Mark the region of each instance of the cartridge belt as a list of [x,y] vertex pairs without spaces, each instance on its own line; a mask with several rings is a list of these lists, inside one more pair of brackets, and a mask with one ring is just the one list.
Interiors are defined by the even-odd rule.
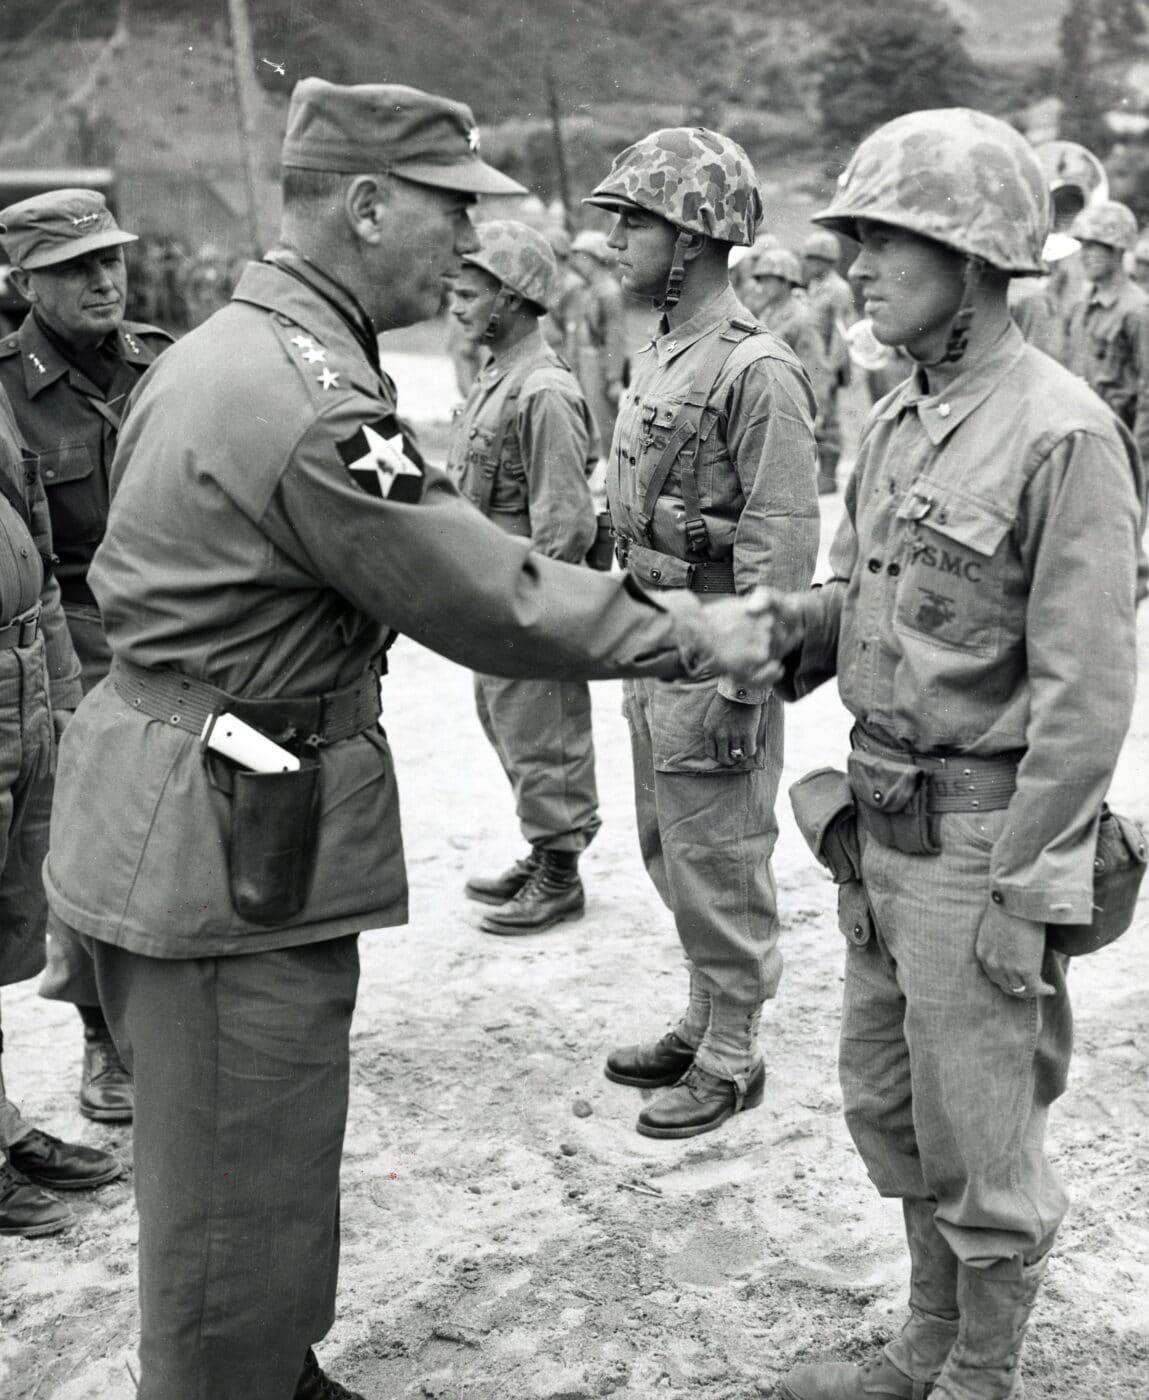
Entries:
[[940,756],[924,755],[892,748],[877,741],[860,725],[855,725],[851,735],[852,746],[864,752],[912,764],[926,772],[926,807],[929,814],[938,813],[1000,810],[1007,807],[1016,789],[1016,776],[1020,756],[1003,755],[986,758],[967,755]]
[[297,741],[314,744],[332,744],[374,728],[381,712],[379,674],[372,668],[349,686],[314,697],[253,698],[234,696],[214,686],[170,669],[143,669],[117,657],[111,669],[111,681],[119,695],[135,710],[199,737],[210,716],[234,711],[277,742]]
[[733,558],[689,560],[655,550],[616,533],[616,552],[620,564],[645,586],[661,589],[684,589],[701,594],[734,594],[736,590]]

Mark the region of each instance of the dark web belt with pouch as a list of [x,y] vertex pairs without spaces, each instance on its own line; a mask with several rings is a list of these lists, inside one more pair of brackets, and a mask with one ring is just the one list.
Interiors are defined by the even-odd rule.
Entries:
[[228,855],[230,893],[236,913],[251,923],[267,926],[284,924],[303,911],[311,887],[318,848],[321,802],[321,748],[376,727],[381,709],[378,672],[371,670],[347,688],[312,697],[257,699],[236,696],[177,672],[143,669],[117,659],[111,671],[111,683],[133,709],[197,736],[210,783],[229,798],[230,820]]

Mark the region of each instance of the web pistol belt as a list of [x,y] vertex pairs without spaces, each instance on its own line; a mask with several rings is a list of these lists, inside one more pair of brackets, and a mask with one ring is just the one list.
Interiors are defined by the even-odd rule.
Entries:
[[732,558],[713,560],[687,560],[655,550],[616,533],[616,553],[621,567],[627,570],[645,586],[660,589],[684,589],[700,594],[733,594],[737,591]]
[[884,762],[894,773],[900,765],[921,771],[917,782],[924,791],[926,808],[929,813],[992,811],[1007,808],[1016,788],[1019,756],[1005,755],[986,758],[967,755],[945,756],[922,755],[889,747],[876,740],[861,725],[855,725],[850,739],[855,754],[869,756],[874,764],[851,764],[851,783],[859,800],[880,805],[890,794],[881,790],[881,777],[875,778],[875,785],[865,791],[858,791],[854,772],[880,773]]
[[0,651],[30,646],[40,633],[40,606],[37,605],[0,629]]
[[171,670],[142,668],[116,658],[109,677],[118,694],[135,710],[200,738],[210,716],[234,712],[277,742],[322,745],[339,742],[375,727],[381,712],[379,675],[373,668],[350,685],[318,696],[274,698],[235,696],[212,685]]

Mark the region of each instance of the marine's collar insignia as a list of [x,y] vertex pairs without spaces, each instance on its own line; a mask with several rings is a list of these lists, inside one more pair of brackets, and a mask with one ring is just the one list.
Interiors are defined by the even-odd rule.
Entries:
[[46,367],[35,352],[29,352],[29,357],[33,365],[40,374],[47,374]]
[[406,437],[397,419],[391,414],[372,423],[364,424],[348,438],[338,443],[338,451],[354,483],[366,493],[377,498],[407,504],[417,503],[421,497],[424,473],[422,459],[416,447]]
[[339,375],[325,366],[317,381],[324,390],[328,390],[333,388],[338,387]]

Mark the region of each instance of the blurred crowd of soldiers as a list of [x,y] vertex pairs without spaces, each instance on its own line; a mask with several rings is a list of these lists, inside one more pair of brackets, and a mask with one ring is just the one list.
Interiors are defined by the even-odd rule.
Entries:
[[230,249],[226,244],[208,241],[192,252],[177,238],[159,234],[144,234],[128,255],[128,316],[132,319],[161,326],[173,332],[190,329],[200,324],[229,300],[245,260],[243,255]]

